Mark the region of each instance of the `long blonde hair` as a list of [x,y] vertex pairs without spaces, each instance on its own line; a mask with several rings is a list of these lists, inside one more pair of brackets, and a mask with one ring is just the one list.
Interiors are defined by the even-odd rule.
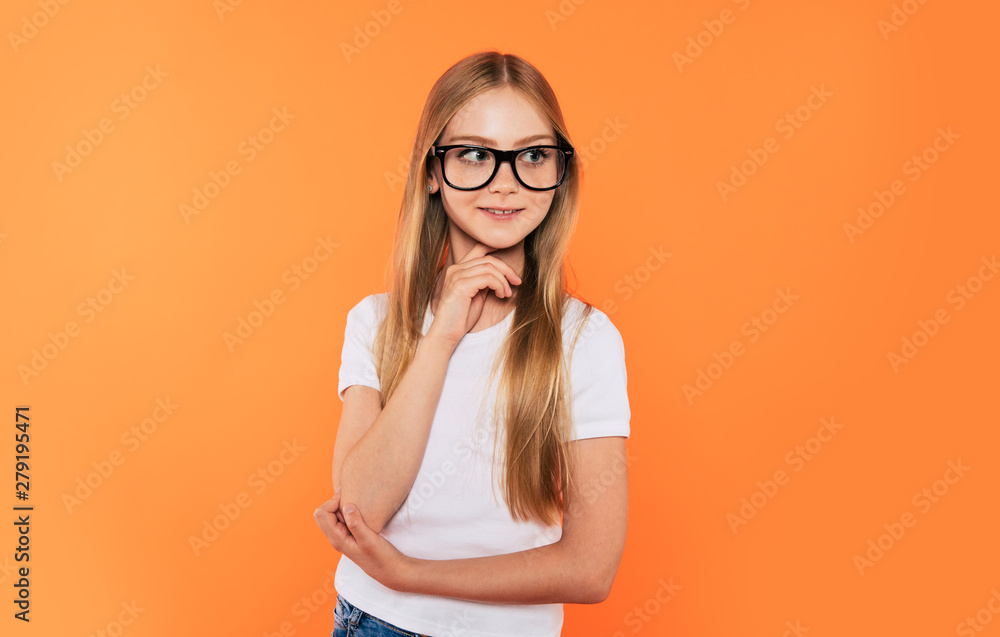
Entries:
[[[565,179],[556,191],[546,217],[524,240],[524,266],[509,333],[493,365],[492,379],[503,360],[496,406],[497,422],[504,422],[505,470],[501,491],[514,520],[536,520],[548,526],[559,522],[563,514],[562,488],[569,486],[568,442],[573,431],[568,372],[564,357],[562,324],[568,298],[564,262],[578,213],[580,167],[574,153],[569,159]],[[523,58],[490,50],[476,53],[457,62],[440,77],[430,91],[419,122],[397,224],[391,260],[387,267],[388,310],[375,335],[374,350],[384,408],[414,358],[438,274],[447,260],[448,218],[440,197],[431,198],[427,190],[428,152],[453,116],[471,99],[494,88],[511,87],[551,123],[558,140],[571,143],[556,96],[542,74]],[[593,307],[584,301],[582,326]]]

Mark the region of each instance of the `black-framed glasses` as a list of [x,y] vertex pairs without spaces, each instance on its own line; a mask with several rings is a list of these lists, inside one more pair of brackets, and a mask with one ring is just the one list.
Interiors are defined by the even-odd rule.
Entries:
[[567,164],[574,151],[572,146],[565,144],[559,146],[541,145],[509,150],[501,150],[475,145],[456,145],[432,146],[428,153],[429,157],[438,157],[445,182],[454,189],[468,191],[483,188],[493,180],[503,162],[508,162],[517,181],[526,188],[536,191],[546,191],[558,187],[565,178]]

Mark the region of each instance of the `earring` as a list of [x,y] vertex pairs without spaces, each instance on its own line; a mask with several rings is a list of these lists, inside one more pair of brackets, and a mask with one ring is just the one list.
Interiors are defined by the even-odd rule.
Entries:
[[428,192],[431,193],[433,192],[433,187],[432,185],[428,185]]

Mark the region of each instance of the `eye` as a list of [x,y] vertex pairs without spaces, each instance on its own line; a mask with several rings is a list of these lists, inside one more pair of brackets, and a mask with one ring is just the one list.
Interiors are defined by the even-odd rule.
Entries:
[[551,153],[548,149],[540,148],[532,148],[526,150],[519,155],[519,159],[522,163],[533,164],[541,164],[546,162],[550,158]]
[[484,150],[475,148],[466,148],[468,149],[461,150],[458,156],[462,160],[471,163],[478,163],[486,161],[490,159],[490,153]]

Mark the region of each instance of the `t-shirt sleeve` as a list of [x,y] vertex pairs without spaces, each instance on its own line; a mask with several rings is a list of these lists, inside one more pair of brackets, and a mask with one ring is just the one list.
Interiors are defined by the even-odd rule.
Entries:
[[344,392],[350,385],[364,385],[380,391],[380,385],[376,370],[373,349],[374,336],[377,329],[375,295],[370,295],[362,300],[348,312],[339,374],[338,395],[344,401]]
[[571,375],[572,410],[574,429],[572,440],[611,436],[622,436],[628,438],[630,434],[630,410],[627,392],[627,378],[623,338],[605,313],[594,308],[577,339],[571,359]]

